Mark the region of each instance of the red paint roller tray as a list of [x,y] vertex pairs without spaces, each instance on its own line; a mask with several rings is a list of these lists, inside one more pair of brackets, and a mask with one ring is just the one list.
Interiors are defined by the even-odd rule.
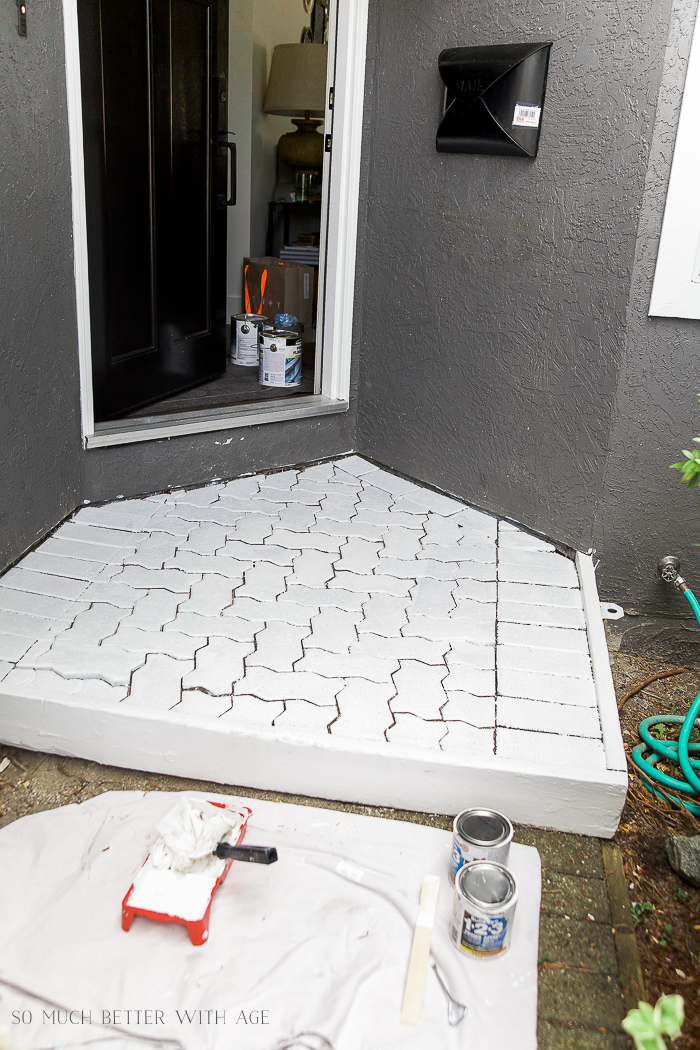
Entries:
[[[181,886],[185,884],[180,880],[197,878],[199,883],[198,892],[186,908],[180,909],[189,912],[184,916],[129,904],[139,877],[131,885],[122,903],[122,929],[129,931],[134,915],[140,915],[156,921],[178,923],[187,927],[192,945],[201,945],[207,941],[209,933],[209,919],[212,900],[215,892],[225,879],[234,860],[230,858],[224,861],[224,867],[216,877],[212,872],[205,880],[205,873],[200,876],[192,873],[185,875],[167,870],[151,869],[160,876],[179,876]],[[252,811],[247,807],[236,808],[211,800],[207,800],[211,805],[238,813],[243,820],[236,842],[231,845],[239,845],[245,836],[248,820]],[[150,857],[150,852],[139,873],[140,876],[148,866]]]

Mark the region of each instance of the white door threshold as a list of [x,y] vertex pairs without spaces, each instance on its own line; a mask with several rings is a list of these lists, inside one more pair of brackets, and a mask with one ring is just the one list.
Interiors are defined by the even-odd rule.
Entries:
[[579,553],[574,561],[529,532],[352,456],[331,463],[82,509],[0,580],[0,737],[9,744],[135,769],[381,806],[450,814],[474,804],[498,807],[516,822],[607,837],[617,828],[626,792],[626,766],[591,559]]

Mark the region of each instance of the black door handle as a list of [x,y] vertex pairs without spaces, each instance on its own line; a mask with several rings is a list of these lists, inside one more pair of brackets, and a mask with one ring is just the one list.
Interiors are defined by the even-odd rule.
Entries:
[[231,163],[231,172],[230,176],[231,182],[231,194],[228,200],[222,196],[219,198],[221,205],[227,207],[236,205],[237,185],[237,161],[236,142],[221,142],[222,147],[226,148],[230,151]]

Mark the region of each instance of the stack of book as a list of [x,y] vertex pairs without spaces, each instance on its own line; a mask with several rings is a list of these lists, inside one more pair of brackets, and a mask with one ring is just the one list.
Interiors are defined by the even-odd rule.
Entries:
[[284,245],[280,252],[281,259],[309,265],[319,265],[319,245],[292,244],[294,245]]

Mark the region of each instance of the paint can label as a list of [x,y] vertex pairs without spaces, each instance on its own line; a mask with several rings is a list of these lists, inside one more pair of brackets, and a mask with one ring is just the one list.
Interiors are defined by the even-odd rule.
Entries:
[[264,386],[288,388],[298,386],[301,382],[302,345],[301,338],[291,333],[282,331],[278,332],[262,332],[260,339],[259,383]]
[[505,949],[505,943],[508,926],[508,920],[505,916],[488,918],[474,915],[464,912],[463,914],[458,948],[468,953],[479,955],[494,955],[502,953]]
[[231,362],[236,365],[246,367],[259,367],[259,334],[266,319],[264,316],[243,314],[232,317],[232,337]]

